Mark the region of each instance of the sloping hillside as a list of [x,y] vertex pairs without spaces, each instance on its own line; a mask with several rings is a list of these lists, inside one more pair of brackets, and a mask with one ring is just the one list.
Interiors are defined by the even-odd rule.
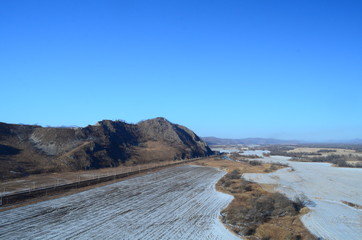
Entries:
[[46,128],[38,126],[0,123],[0,175],[2,179],[17,177],[44,172],[65,171],[111,167],[123,164],[129,165],[143,162],[168,160],[212,155],[210,148],[194,132],[183,126],[172,123],[163,118],[150,119],[136,124],[130,124],[120,121],[103,120],[94,125],[83,128]]

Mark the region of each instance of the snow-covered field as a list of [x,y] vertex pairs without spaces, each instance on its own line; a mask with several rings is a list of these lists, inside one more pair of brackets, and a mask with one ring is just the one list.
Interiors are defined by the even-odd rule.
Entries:
[[302,220],[305,226],[314,234],[322,239],[335,240],[339,239],[343,240],[362,239],[362,210],[345,205],[342,201],[347,201],[356,204],[362,205],[362,168],[343,168],[333,167],[327,163],[316,163],[296,162],[288,161],[289,157],[272,156],[274,157],[263,158],[262,161],[287,163],[295,170],[293,171],[289,168],[282,169],[273,173],[265,174],[244,174],[245,178],[255,182],[270,184],[276,184],[276,190],[285,193],[288,197],[293,198],[298,195],[304,194],[313,202],[308,206],[311,210],[309,213],[303,216]]
[[234,153],[238,153],[242,155],[257,155],[261,157],[262,157],[264,153],[270,153],[270,151],[264,150],[245,150],[245,149],[241,147],[231,146],[220,146],[216,147],[211,147],[211,150],[215,151],[219,151],[221,153],[228,153],[226,154]]
[[211,150],[214,151],[219,151],[221,153],[228,153],[239,152],[241,151],[240,148],[236,147],[229,147],[224,146],[220,147],[211,147]]
[[215,191],[214,184],[222,177],[224,173],[213,168],[190,166],[172,168],[98,188],[61,198],[0,212],[0,239],[133,239],[239,239],[228,231],[218,219],[220,211],[232,200],[231,196]]
[[247,151],[242,151],[244,152],[240,154],[245,155],[256,155],[261,157],[264,155],[262,154],[269,153],[269,151],[263,150],[245,150]]

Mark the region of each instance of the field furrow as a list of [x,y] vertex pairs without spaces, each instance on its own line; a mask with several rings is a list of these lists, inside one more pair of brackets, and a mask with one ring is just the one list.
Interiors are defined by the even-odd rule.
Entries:
[[218,219],[219,212],[231,201],[232,197],[215,191],[214,184],[224,173],[213,168],[189,166],[182,166],[168,169],[158,172],[90,190],[61,198],[0,212],[0,239],[94,239],[98,238],[111,239],[239,239],[225,229]]

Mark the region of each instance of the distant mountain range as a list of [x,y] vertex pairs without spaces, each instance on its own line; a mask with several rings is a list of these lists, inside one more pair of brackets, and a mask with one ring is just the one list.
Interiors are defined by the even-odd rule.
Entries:
[[213,137],[202,137],[203,140],[209,145],[229,145],[244,144],[248,145],[253,144],[261,145],[272,144],[298,144],[305,143],[305,141],[291,140],[284,140],[269,138],[253,138],[233,139],[229,139]]
[[347,140],[330,140],[325,142],[328,143],[335,143],[339,144],[337,143],[350,144],[362,144],[362,139],[361,139],[355,138],[357,139]]
[[270,138],[253,138],[231,139],[224,138],[210,137],[202,137],[203,140],[209,145],[235,145],[240,144],[251,145],[255,144],[256,145],[262,145],[283,144],[337,144],[362,144],[362,139],[342,140],[335,140],[317,141],[313,141],[291,140],[285,140]]

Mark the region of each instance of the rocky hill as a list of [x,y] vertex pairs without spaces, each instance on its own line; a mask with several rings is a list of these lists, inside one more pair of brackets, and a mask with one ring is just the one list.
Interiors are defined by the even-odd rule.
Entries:
[[54,128],[29,125],[21,125],[0,123],[0,179],[4,179],[45,172],[66,171],[103,168],[117,166],[121,164],[129,165],[153,161],[159,161],[206,156],[213,154],[205,142],[198,137],[194,132],[183,126],[174,124],[163,118],[150,119],[136,124],[130,124],[120,121],[103,120],[94,125],[90,125],[83,128]]

